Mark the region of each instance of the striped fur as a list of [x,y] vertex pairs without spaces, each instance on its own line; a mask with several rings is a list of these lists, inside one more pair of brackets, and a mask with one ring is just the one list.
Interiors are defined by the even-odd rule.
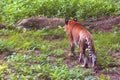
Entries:
[[95,52],[94,45],[91,33],[87,30],[84,28],[83,27],[79,22],[76,21],[78,20],[65,20],[65,24],[64,28],[68,35],[69,40],[71,48],[71,52],[75,55],[74,51],[75,45],[80,49],[80,53],[79,60],[81,62],[83,58],[84,64],[83,62],[83,67],[88,67],[88,61],[89,63],[88,59],[89,60],[85,53],[85,50],[88,49],[90,53],[89,52],[89,56],[91,59],[93,68],[95,65],[96,67],[96,56]]

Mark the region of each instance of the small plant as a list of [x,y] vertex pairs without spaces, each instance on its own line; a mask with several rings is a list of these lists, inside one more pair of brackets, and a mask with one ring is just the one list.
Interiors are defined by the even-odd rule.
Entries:
[[95,78],[95,80],[110,80],[110,77],[108,76],[103,75],[105,74],[101,74],[100,77]]
[[56,49],[52,51],[53,53],[53,55],[58,56],[62,55],[64,52],[62,49]]

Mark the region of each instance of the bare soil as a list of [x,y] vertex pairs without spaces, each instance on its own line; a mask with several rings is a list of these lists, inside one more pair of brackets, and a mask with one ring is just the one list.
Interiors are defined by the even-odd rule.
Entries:
[[46,28],[44,27],[56,28],[56,27],[61,25],[62,27],[64,24],[64,19],[62,18],[50,18],[39,16],[37,17],[32,17],[20,20],[15,24],[17,26],[15,27],[22,26],[26,28],[39,29]]
[[0,29],[2,29],[6,27],[4,24],[0,24]]
[[116,15],[116,16],[105,17],[101,18],[88,20],[81,23],[85,26],[89,26],[89,27],[92,31],[94,28],[94,31],[100,31],[104,32],[113,31],[117,26],[119,30],[120,28],[120,15]]
[[[22,26],[28,28],[37,29],[41,29],[47,27],[45,26],[49,26],[51,28],[57,28],[57,26],[63,26],[65,24],[64,21],[66,19],[62,18],[49,18],[43,17],[37,16],[39,17],[32,17],[20,20],[15,24],[17,28],[17,26]],[[116,16],[105,17],[101,18],[88,20],[82,22],[78,21],[84,26],[89,26],[87,27],[91,30],[98,31],[106,32],[107,31],[113,31],[115,27],[118,27],[120,30],[120,15],[116,15]]]

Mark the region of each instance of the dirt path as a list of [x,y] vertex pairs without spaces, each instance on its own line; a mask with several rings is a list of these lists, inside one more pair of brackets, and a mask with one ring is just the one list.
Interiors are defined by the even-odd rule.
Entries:
[[[27,28],[31,28],[35,29],[33,28],[39,29],[43,28],[47,26],[49,26],[51,28],[57,28],[59,25],[62,26],[65,24],[64,21],[66,19],[62,18],[51,18],[41,17],[37,16],[39,17],[32,17],[20,20],[14,25],[19,26],[23,26]],[[96,19],[87,20],[83,22],[79,21],[83,26],[88,26],[88,28],[96,31],[103,31],[101,32],[111,31],[115,28],[113,27],[119,27],[120,29],[120,15],[115,15],[117,16],[104,17]]]
[[89,20],[83,22],[81,23],[85,26],[89,26],[90,29],[95,29],[96,32],[96,30],[99,31],[105,32],[109,31],[113,31],[115,27],[118,27],[120,30],[120,15],[116,15],[116,16],[107,17],[95,19]]

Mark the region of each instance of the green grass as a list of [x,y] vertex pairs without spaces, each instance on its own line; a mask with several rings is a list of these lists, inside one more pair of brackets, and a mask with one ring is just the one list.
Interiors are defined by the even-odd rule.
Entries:
[[109,65],[113,62],[114,62],[114,60],[110,55],[109,57],[110,53],[119,52],[120,52],[119,49],[120,51],[120,41],[119,43],[120,37],[119,38],[120,34],[120,31],[117,32],[115,31],[112,32],[104,33],[99,32],[101,33],[93,34],[95,46],[96,52],[98,57],[99,65],[103,65],[101,66],[106,67]]
[[[36,80],[40,79],[51,80],[70,80],[74,79],[78,80],[79,79],[83,80],[86,78],[93,77],[90,75],[94,73],[93,72],[91,69],[86,69],[78,67],[80,66],[75,66],[69,69],[67,65],[65,64],[64,63],[65,55],[64,57],[65,51],[66,50],[70,50],[69,44],[68,40],[67,35],[64,31],[62,27],[59,27],[59,28],[52,30],[48,28],[47,29],[39,30],[29,30],[21,31],[4,29],[0,30],[0,37],[1,35],[0,44],[0,50],[1,54],[5,54],[4,53],[7,49],[13,55],[7,56],[5,57],[6,61],[6,62],[3,63],[1,60],[0,65],[0,79],[3,80],[6,78],[10,79],[11,80]],[[119,51],[120,47],[120,41],[119,43],[120,37],[119,39],[120,33],[120,31],[112,31],[114,32],[103,33],[99,32],[97,33],[93,33],[93,36],[95,45],[96,53],[97,53],[98,65],[102,67],[102,68],[106,68],[111,64],[115,64],[115,59],[114,59],[108,54],[111,52],[115,52]]]

